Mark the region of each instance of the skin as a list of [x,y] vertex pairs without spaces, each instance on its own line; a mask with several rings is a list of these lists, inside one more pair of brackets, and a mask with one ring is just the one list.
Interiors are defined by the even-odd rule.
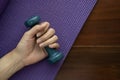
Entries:
[[0,59],[0,80],[8,80],[11,76],[24,67],[38,62],[42,60],[48,56],[47,52],[44,49],[45,46],[49,46],[51,48],[58,48],[59,46],[59,44],[57,42],[58,38],[55,34],[55,30],[54,29],[49,27],[51,25],[47,22],[43,22],[43,23],[36,25],[31,29],[29,31],[25,32],[23,36],[18,44],[15,49],[14,49],[10,52],[4,56]]

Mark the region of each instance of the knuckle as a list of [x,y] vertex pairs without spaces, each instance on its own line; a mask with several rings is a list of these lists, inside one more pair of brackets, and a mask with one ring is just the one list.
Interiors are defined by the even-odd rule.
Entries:
[[41,41],[43,41],[47,40],[48,36],[47,35],[43,35],[45,36],[40,37]]
[[45,37],[41,37],[40,40],[43,41],[45,40]]
[[40,25],[38,24],[35,25],[35,26],[32,27],[38,27]]
[[46,21],[45,23],[48,25],[46,26],[50,26],[50,23]]
[[60,47],[58,43],[52,43],[54,44],[50,44],[49,47],[52,48],[59,48]]
[[24,35],[29,36],[29,31],[26,31],[24,34]]
[[60,47],[60,45],[56,43],[55,47],[58,48]]
[[36,43],[39,43],[39,40],[36,40]]
[[47,39],[48,35],[44,35],[40,38],[43,40]]
[[37,25],[36,24],[35,29],[39,31],[40,28],[38,27],[41,25]]
[[53,33],[55,33],[55,29],[51,28],[50,27],[50,32]]
[[54,35],[54,37],[57,41],[58,40],[58,36],[56,35]]

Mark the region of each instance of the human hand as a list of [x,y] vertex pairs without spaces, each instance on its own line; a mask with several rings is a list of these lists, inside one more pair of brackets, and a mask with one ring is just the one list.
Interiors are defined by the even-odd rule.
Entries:
[[59,46],[59,44],[57,42],[58,38],[55,34],[55,30],[53,28],[49,28],[50,24],[47,22],[43,22],[43,23],[36,25],[28,31],[24,33],[24,34],[22,38],[15,49],[14,48],[15,53],[19,54],[19,57],[20,55],[22,61],[25,66],[32,64],[33,64],[44,59],[48,55],[44,48],[45,46],[49,46],[51,48],[58,48]]

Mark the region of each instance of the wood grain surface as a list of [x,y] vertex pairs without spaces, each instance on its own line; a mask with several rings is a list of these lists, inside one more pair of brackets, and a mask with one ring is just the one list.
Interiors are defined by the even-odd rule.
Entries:
[[76,40],[65,61],[63,65],[57,75],[55,80],[120,80],[120,0],[99,0],[96,5],[94,9],[90,15],[84,26]]

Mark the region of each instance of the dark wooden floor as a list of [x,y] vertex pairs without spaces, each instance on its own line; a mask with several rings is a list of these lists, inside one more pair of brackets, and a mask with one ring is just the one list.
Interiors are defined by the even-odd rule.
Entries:
[[70,52],[59,72],[57,75],[55,80],[120,80],[120,0],[99,0],[90,16],[89,17],[84,26]]

